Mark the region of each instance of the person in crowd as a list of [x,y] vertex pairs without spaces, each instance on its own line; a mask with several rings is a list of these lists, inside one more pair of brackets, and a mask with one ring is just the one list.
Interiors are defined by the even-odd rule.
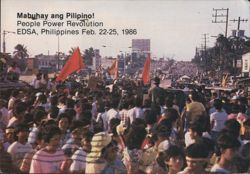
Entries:
[[43,136],[44,130],[40,129],[37,133],[35,141],[35,143],[32,143],[36,145],[34,146],[33,147],[33,151],[30,152],[25,154],[24,159],[23,158],[22,163],[20,169],[23,173],[29,173],[32,159],[35,153],[39,150],[45,147],[46,145],[44,141]]
[[122,162],[120,162],[122,161],[117,159],[117,151],[118,149],[116,141],[112,141],[112,138],[108,133],[104,132],[99,132],[93,136],[91,143],[91,152],[87,155],[86,162],[87,162],[86,167],[85,173],[87,174],[98,173],[110,174],[121,173],[126,173],[126,169]]
[[227,119],[227,113],[222,110],[222,101],[219,99],[215,99],[214,102],[214,106],[216,110],[215,112],[210,115],[211,134],[213,140],[216,141],[216,140],[218,136],[220,131],[222,130]]
[[39,90],[42,86],[42,72],[41,74],[40,72],[36,74],[36,76],[33,80],[30,85],[32,86],[37,90]]
[[18,101],[19,97],[19,91],[17,90],[13,90],[11,93],[10,100],[9,98],[8,105],[8,109],[9,111],[13,109],[14,107],[14,105],[17,99]]
[[27,141],[29,130],[28,126],[23,124],[20,124],[15,127],[15,129],[14,136],[15,140],[8,148],[7,152],[10,154],[14,165],[20,169],[22,162],[23,158],[24,160],[25,155],[33,150],[32,147]]
[[69,126],[71,122],[70,117],[69,118],[68,114],[64,113],[63,113],[59,114],[59,115],[57,119],[58,121],[58,127],[60,128],[61,132],[61,138],[60,147],[61,147],[71,138],[71,134],[69,128]]
[[81,173],[85,173],[86,163],[86,158],[89,152],[90,154],[91,150],[91,141],[94,134],[91,132],[89,131],[82,133],[81,146],[77,151],[75,151],[71,158],[72,159],[72,163],[70,167],[70,172],[76,174]]
[[220,157],[218,162],[211,168],[211,172],[220,172],[224,174],[229,174],[235,172],[236,172],[235,166],[233,163],[233,159],[238,153],[239,148],[241,145],[238,139],[233,135],[231,135],[231,133],[227,131],[225,132],[224,132],[218,137],[217,142],[217,155],[221,156]]
[[18,80],[20,76],[21,72],[20,68],[18,67],[16,62],[12,62],[12,63],[8,69],[7,72],[7,76],[9,77],[6,77],[10,80]]
[[107,112],[107,117],[108,131],[110,127],[110,125],[109,127],[110,121],[113,117],[114,118],[119,118],[120,120],[120,114],[119,116],[118,108],[119,100],[116,98],[112,98],[111,101],[111,107]]
[[177,173],[180,174],[188,174],[192,173],[195,174],[208,174],[209,172],[205,170],[208,159],[209,152],[206,148],[206,146],[202,143],[195,143],[188,146],[185,151],[186,160],[187,166],[181,171]]
[[67,108],[66,102],[67,104],[67,98],[65,96],[61,96],[60,98],[59,96],[58,102],[58,106],[57,106],[59,109],[59,114],[64,113]]
[[18,102],[20,103],[16,103],[13,109],[13,117],[10,119],[8,124],[7,127],[14,127],[19,124],[23,123],[24,119],[24,115],[26,111],[26,104],[23,102]]
[[14,131],[15,131],[13,127],[7,127],[5,130],[4,139],[3,146],[6,151],[7,151],[8,147],[15,141],[14,138]]
[[154,173],[161,174],[166,174],[164,173],[172,174],[176,174],[181,171],[181,170],[184,166],[185,160],[184,152],[183,151],[180,147],[173,145],[166,150],[160,153],[159,154],[156,159],[155,162],[154,166],[151,168],[147,168],[146,171],[147,174],[156,174]]
[[197,142],[202,136],[203,132],[203,130],[201,126],[202,125],[198,123],[200,122],[193,122],[195,123],[191,123],[188,131],[185,135],[185,143],[186,147],[187,147],[192,144]]
[[191,101],[191,103],[189,104],[187,104],[186,108],[186,112],[187,124],[191,123],[189,122],[194,122],[200,119],[199,117],[201,116],[206,117],[207,115],[206,110],[204,106],[201,102],[197,101],[199,100],[199,96],[197,92],[196,91],[192,91],[192,92],[189,96],[189,97]]
[[68,162],[65,156],[64,155],[63,151],[58,149],[60,143],[61,137],[61,130],[56,126],[48,126],[47,128],[46,126],[46,130],[44,133],[44,141],[46,144],[45,148],[42,149],[36,152],[32,159],[32,160],[29,173],[56,173],[65,172],[65,174],[68,170],[70,165],[65,162]]
[[155,107],[153,106],[159,104],[159,99],[161,98],[165,98],[165,90],[159,86],[160,84],[160,79],[159,77],[155,77],[154,80],[154,84],[155,86],[149,89],[148,94],[149,94],[149,98],[153,107]]
[[20,173],[20,171],[13,163],[11,156],[5,149],[3,145],[3,140],[4,139],[0,138],[0,173],[12,174],[19,173]]
[[124,138],[126,146],[124,150],[123,151],[123,161],[126,168],[130,174],[139,172],[143,171],[145,158],[143,154],[143,150],[141,148],[143,142],[145,138],[147,133],[145,128],[146,126],[143,120],[142,120],[138,118],[136,119],[135,119],[128,131],[124,136],[126,137]]
[[0,99],[0,111],[1,113],[0,122],[4,128],[6,128],[8,124],[10,118],[9,117],[8,109],[5,107],[5,101],[2,99]]
[[36,142],[35,144],[37,138],[36,137],[39,131],[39,127],[41,123],[42,120],[46,118],[47,113],[43,110],[37,109],[35,111],[34,109],[33,122],[33,127],[32,127],[28,137],[28,144],[29,142],[32,146],[36,146]]

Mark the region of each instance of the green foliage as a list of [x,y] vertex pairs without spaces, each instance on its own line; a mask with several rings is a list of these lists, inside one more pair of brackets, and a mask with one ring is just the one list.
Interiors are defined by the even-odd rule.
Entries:
[[16,62],[18,67],[19,67],[21,71],[24,71],[25,70],[27,66],[27,62],[26,58],[28,58],[29,57],[27,49],[24,45],[20,44],[18,44],[13,48],[15,49],[13,53],[14,55],[13,57],[15,62]]
[[93,65],[94,50],[92,47],[90,48],[85,50],[84,53],[84,61],[85,65]]
[[196,51],[196,54],[192,60],[192,62],[196,63],[198,66],[202,67],[208,71],[214,71],[218,70],[224,72],[235,73],[236,69],[234,68],[234,64],[235,66],[237,60],[241,59],[242,55],[250,51],[250,39],[247,37],[229,37],[227,38],[223,36],[225,35],[220,34],[217,38],[215,44],[212,48],[208,48],[205,53],[204,49],[200,51]]

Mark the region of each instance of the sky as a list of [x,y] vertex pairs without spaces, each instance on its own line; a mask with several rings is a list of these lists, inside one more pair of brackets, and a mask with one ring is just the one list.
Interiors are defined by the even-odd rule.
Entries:
[[[239,17],[243,19],[248,19],[248,22],[240,22],[240,29],[245,30],[245,35],[250,37],[250,3],[246,0],[148,0],[52,0],[45,0],[41,1],[31,0],[1,0],[1,34],[3,30],[17,32],[18,29],[26,29],[30,27],[17,25],[17,21],[28,22],[32,22],[37,21],[43,23],[42,19],[35,20],[27,19],[17,19],[17,13],[44,14],[64,14],[63,20],[49,18],[48,21],[53,22],[64,22],[64,26],[60,27],[33,27],[39,35],[14,34],[10,33],[6,34],[6,52],[13,53],[14,47],[18,44],[22,44],[26,47],[31,58],[38,54],[54,54],[58,51],[66,53],[73,47],[78,47],[82,50],[92,47],[95,49],[100,49],[101,56],[111,56],[116,57],[120,52],[127,53],[131,53],[132,39],[151,39],[151,53],[152,57],[169,57],[178,60],[190,61],[194,56],[196,47],[200,47],[205,42],[203,34],[207,34],[207,47],[214,47],[215,37],[220,33],[224,34],[225,30],[225,23],[212,23],[213,18],[212,15],[216,13],[213,9],[229,8],[229,16],[228,35],[230,35],[232,30],[237,28],[237,23],[230,21]],[[80,34],[84,27],[65,27],[66,20],[77,21],[77,19],[65,19],[65,13],[75,13],[94,14],[94,18],[89,21],[103,22],[103,27],[89,27],[85,28],[95,30],[95,35]],[[80,35],[65,35],[61,36],[51,35],[41,35],[40,28],[53,29],[60,29],[79,30]],[[119,35],[106,35],[104,36],[99,34],[100,29],[115,29]],[[122,34],[122,29],[136,29],[137,33],[134,35],[126,35]],[[222,11],[217,14],[226,14],[226,11]],[[1,43],[3,43],[3,35],[1,35]],[[226,18],[217,18],[224,20]]]

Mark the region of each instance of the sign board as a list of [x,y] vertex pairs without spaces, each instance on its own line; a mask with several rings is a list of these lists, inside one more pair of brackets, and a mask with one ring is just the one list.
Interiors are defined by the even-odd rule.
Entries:
[[237,60],[236,65],[237,68],[241,68],[242,66],[242,60]]

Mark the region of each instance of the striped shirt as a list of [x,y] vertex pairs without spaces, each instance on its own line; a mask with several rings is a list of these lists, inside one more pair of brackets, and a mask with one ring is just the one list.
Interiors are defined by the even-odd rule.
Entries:
[[71,158],[73,161],[70,167],[70,171],[73,172],[78,172],[85,171],[86,165],[86,159],[87,153],[81,148],[75,152],[72,156]]
[[17,142],[12,143],[8,148],[7,152],[10,153],[11,156],[13,161],[13,164],[19,168],[20,168],[22,161],[23,160],[26,153],[33,151],[32,146],[28,143],[24,144],[24,145],[16,141]]
[[46,152],[42,149],[35,153],[35,154],[32,159],[31,165],[30,168],[30,173],[55,173],[60,171],[60,168],[63,161],[67,159],[66,158],[62,150],[57,150],[55,153],[51,154]]

